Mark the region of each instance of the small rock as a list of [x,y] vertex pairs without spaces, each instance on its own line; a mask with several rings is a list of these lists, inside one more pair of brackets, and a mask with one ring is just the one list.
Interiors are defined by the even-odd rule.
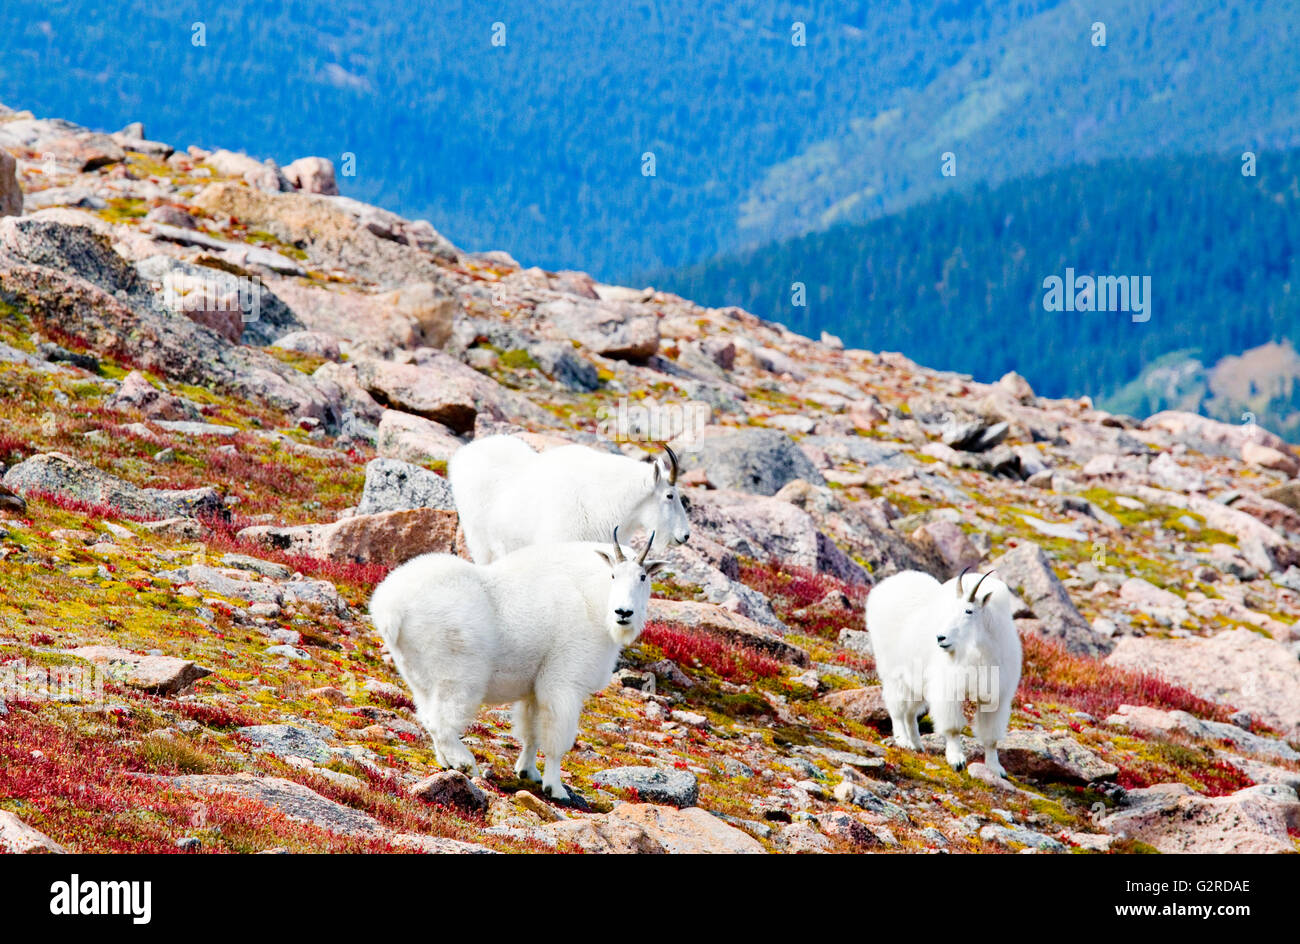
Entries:
[[341,355],[338,340],[335,336],[324,332],[310,331],[293,331],[278,338],[272,346],[284,350],[293,351],[335,362],[340,361]]
[[683,809],[645,803],[618,803],[607,817],[638,826],[671,854],[763,854],[765,850],[759,842],[741,830],[730,825],[717,816],[696,807]]
[[23,193],[17,178],[17,160],[6,150],[0,147],[0,217],[13,216],[20,216],[23,211]]
[[927,827],[918,831],[920,835],[933,845],[942,847],[947,846],[949,842],[942,832],[933,827]]
[[790,684],[809,689],[815,692],[821,686],[821,679],[815,671],[810,670],[799,675],[793,676],[789,679]]
[[695,682],[681,670],[679,666],[671,660],[662,659],[646,666],[647,670],[658,679],[666,681],[679,688],[688,689],[695,687]]
[[905,823],[908,818],[905,810],[895,804],[881,798],[861,784],[844,781],[834,787],[833,796],[842,803],[847,803]]
[[368,514],[356,514],[328,524],[285,527],[258,525],[241,530],[237,536],[242,539],[258,542],[289,553],[350,562],[398,564],[424,553],[447,553],[455,551],[458,518],[454,511],[432,508],[416,508]]
[[565,298],[542,303],[536,307],[536,316],[553,336],[553,340],[574,339],[582,348],[606,357],[636,360],[652,357],[658,349],[660,341],[658,319],[651,311],[629,304],[614,302],[600,303],[582,299]]
[[446,426],[426,418],[394,410],[384,410],[376,434],[376,451],[382,457],[413,463],[432,461],[448,462],[452,456],[463,444]]
[[128,374],[117,390],[104,404],[111,409],[137,409],[146,417],[155,420],[189,421],[198,419],[200,415],[197,409],[182,399],[154,387],[141,371],[135,370]]
[[863,848],[883,845],[878,836],[864,823],[847,813],[835,811],[814,817],[824,833],[841,839]]
[[3,485],[0,485],[0,510],[9,511],[21,516],[25,514],[27,506],[25,501],[22,497]]
[[1300,801],[1291,787],[1273,784],[1253,786],[1225,796],[1209,797],[1198,794],[1182,783],[1164,783],[1128,792],[1120,809],[1103,819],[1099,825],[1114,835],[1140,840],[1167,854],[1188,853],[1295,853],[1295,847],[1288,834],[1288,826],[1300,825]]
[[833,850],[833,845],[828,837],[806,822],[798,822],[782,826],[776,835],[776,843],[788,853],[795,854],[811,854],[828,853]]
[[599,772],[592,777],[592,784],[601,787],[635,792],[639,799],[646,802],[668,803],[680,807],[694,806],[698,799],[698,782],[695,774],[684,770],[661,770],[653,767],[631,766],[612,768]]
[[514,794],[514,801],[522,807],[536,814],[545,822],[556,822],[566,817],[533,793],[525,790],[520,790]]
[[432,804],[458,808],[473,813],[484,812],[488,806],[488,797],[484,792],[472,783],[468,776],[457,770],[444,770],[422,780],[410,788],[410,794]]
[[531,834],[535,838],[550,845],[571,844],[590,854],[666,854],[666,848],[640,825],[606,814],[594,817],[567,819],[547,824]]
[[174,517],[150,522],[141,522],[140,526],[145,530],[151,533],[182,540],[195,540],[201,538],[206,530],[201,521],[191,517]]
[[272,646],[266,649],[266,654],[272,656],[277,656],[286,658],[297,661],[306,661],[310,659],[309,655],[306,651],[291,645],[284,644]]
[[[266,724],[238,728],[236,733],[250,741],[258,747],[277,756],[305,758],[315,763],[322,763],[331,759],[332,754],[328,745],[319,732],[288,724]],[[313,726],[319,731],[322,726]]]
[[1029,542],[1024,542],[990,563],[998,575],[1032,610],[1039,623],[1037,628],[1041,634],[1064,644],[1071,652],[1093,656],[1106,653],[1113,644],[1110,640],[1097,634],[1078,611],[1039,545]]
[[689,467],[704,467],[710,481],[720,488],[731,489],[763,495],[775,495],[786,483],[800,478],[815,485],[825,485],[824,479],[804,453],[785,432],[755,427],[706,427],[689,440],[681,439],[671,445],[678,450],[683,465]]
[[64,854],[66,850],[47,836],[24,822],[14,814],[0,809],[0,852],[15,854]]
[[837,640],[838,644],[843,647],[867,656],[873,656],[870,635],[867,631],[845,628],[840,631]]
[[54,452],[34,456],[8,470],[4,477],[4,484],[11,489],[33,489],[62,494],[78,500],[107,504],[133,516],[154,519],[181,516],[193,517],[202,513],[219,514],[224,510],[224,504],[217,490],[209,487],[184,490],[167,490],[138,487],[63,453]]
[[428,508],[455,510],[455,504],[448,481],[438,474],[397,459],[377,458],[367,463],[365,483],[361,501],[357,509],[358,515],[368,515],[389,511]]
[[242,554],[227,553],[222,556],[222,563],[226,566],[248,571],[277,580],[288,580],[292,575],[293,571],[287,566]]
[[1036,398],[1031,386],[1024,377],[1013,371],[1005,374],[995,383],[995,387],[1009,394],[1021,403],[1031,403]]
[[1291,452],[1252,441],[1246,441],[1241,448],[1241,458],[1245,463],[1281,472],[1289,476],[1295,476],[1300,470],[1300,461]]
[[983,557],[972,544],[965,532],[953,522],[940,518],[926,523],[913,532],[912,539],[924,550],[933,552],[943,561],[952,575],[957,575],[963,568],[974,568]]
[[1106,761],[1071,738],[1059,732],[1012,730],[1000,741],[998,747],[999,758],[1007,770],[1021,777],[1081,784],[1087,784],[1115,778],[1120,773],[1116,766]]
[[71,650],[70,654],[103,666],[108,676],[121,678],[128,686],[156,695],[174,695],[186,691],[198,680],[212,674],[212,670],[199,666],[188,660],[157,655],[139,655],[121,648],[109,646],[87,646]]
[[1006,421],[990,425],[977,421],[971,422],[955,424],[946,429],[942,438],[945,444],[955,449],[970,452],[984,452],[998,445],[1009,433],[1009,425]]
[[994,842],[1010,846],[1019,845],[1050,852],[1064,852],[1067,848],[1058,840],[1035,831],[1023,827],[987,825],[979,829],[979,835],[982,840]]
[[306,193],[334,196],[339,194],[333,163],[326,157],[301,157],[282,168],[285,179],[296,189]]
[[616,671],[611,680],[616,685],[623,688],[631,688],[649,694],[654,694],[656,689],[656,682],[655,675],[651,672],[641,672],[627,668]]
[[349,702],[348,696],[342,691],[332,686],[322,686],[308,691],[309,695],[327,702],[334,705],[343,705]]
[[837,711],[845,717],[862,723],[876,725],[889,722],[889,714],[884,701],[882,686],[869,686],[863,688],[842,690],[830,693],[819,699],[821,703]]
[[708,726],[708,721],[706,717],[697,713],[683,710],[675,710],[670,713],[670,717],[677,722],[691,727],[702,728]]

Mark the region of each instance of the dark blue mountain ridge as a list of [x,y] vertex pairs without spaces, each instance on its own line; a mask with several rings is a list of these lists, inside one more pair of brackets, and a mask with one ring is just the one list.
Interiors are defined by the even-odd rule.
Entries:
[[[600,3],[548,0],[440,4],[256,2],[11,0],[0,6],[0,102],[110,130],[139,119],[155,137],[177,143],[235,147],[284,162],[305,154],[356,154],[357,176],[342,180],[343,192],[431,222],[470,249],[506,248],[527,264],[585,269],[607,279],[698,262],[717,254],[891,212],[978,180],[999,181],[1095,158],[1300,145],[1300,74],[1291,66],[1300,19],[1291,0],[1100,1],[1085,7],[1056,0],[870,3],[724,3],[719,0]],[[956,154],[959,184],[938,174],[940,154]],[[1107,46],[1091,45],[1095,21],[1107,24]],[[645,152],[656,156],[656,177],[641,176]],[[791,44],[795,23],[804,24],[806,46]],[[492,45],[496,23],[504,24],[505,46]],[[198,23],[206,45],[194,46]]]

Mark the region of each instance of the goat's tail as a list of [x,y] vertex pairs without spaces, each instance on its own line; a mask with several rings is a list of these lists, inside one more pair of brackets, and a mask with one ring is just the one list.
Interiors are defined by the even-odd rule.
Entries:
[[370,600],[369,611],[372,622],[377,632],[387,645],[390,652],[395,651],[400,635],[402,617],[401,596],[394,583],[386,579],[375,590]]

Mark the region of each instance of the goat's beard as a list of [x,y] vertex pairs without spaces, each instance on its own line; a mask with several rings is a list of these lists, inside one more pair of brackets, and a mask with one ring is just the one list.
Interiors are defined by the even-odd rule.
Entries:
[[622,626],[614,624],[609,627],[609,632],[613,640],[621,647],[625,647],[631,645],[640,635],[642,627],[634,625]]

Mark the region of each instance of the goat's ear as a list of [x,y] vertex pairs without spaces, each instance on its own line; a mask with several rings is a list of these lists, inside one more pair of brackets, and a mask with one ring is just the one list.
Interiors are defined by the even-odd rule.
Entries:
[[654,470],[654,484],[657,486],[661,480],[663,475],[662,467],[659,461],[652,459],[650,460]]
[[615,565],[615,563],[611,555],[603,550],[598,549],[594,552],[607,563],[612,570]]
[[666,560],[655,560],[646,562],[643,569],[647,574],[652,575],[668,566],[670,562]]

